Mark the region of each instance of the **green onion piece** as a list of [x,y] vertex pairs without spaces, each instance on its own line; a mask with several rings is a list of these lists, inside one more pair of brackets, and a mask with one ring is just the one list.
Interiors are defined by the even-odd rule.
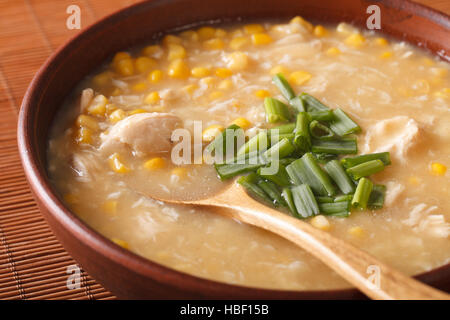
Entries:
[[252,171],[256,170],[261,167],[264,163],[257,163],[253,164],[249,163],[242,164],[236,163],[229,163],[225,164],[214,164],[216,170],[221,180],[225,180],[234,177],[243,173]]
[[386,190],[386,186],[382,185],[375,185],[374,184],[373,189],[368,201],[368,207],[371,209],[375,210],[383,208],[385,196]]
[[[237,144],[241,141],[245,141],[245,137],[244,130],[238,126],[233,124],[228,127],[209,144],[206,148],[207,152],[212,154],[213,150],[215,152],[222,152],[222,156],[230,155],[228,156],[234,156],[237,150],[242,147]],[[234,150],[227,150],[227,146],[231,146],[232,145],[234,146]]]
[[301,184],[308,184],[314,192],[319,195],[328,196],[333,196],[336,192],[336,188],[335,188],[326,172],[323,171],[316,161],[314,157],[311,153],[307,153],[286,167],[286,171],[293,182],[298,185]]
[[309,130],[311,134],[311,136],[317,139],[322,140],[330,140],[335,138],[336,136],[334,132],[331,129],[317,121],[318,120],[313,120],[309,125]]
[[302,93],[301,95],[300,93],[300,97],[304,102],[307,108],[308,113],[309,112],[322,111],[327,111],[331,109],[325,105],[319,101],[319,100],[312,96],[306,93]]
[[292,88],[284,76],[280,73],[279,73],[272,77],[272,82],[276,85],[282,94],[288,101],[294,98],[295,94]]
[[334,118],[332,111],[333,110],[324,110],[322,111],[315,111],[309,112],[307,113],[311,121],[314,120],[326,122],[332,121]]
[[317,204],[318,203],[330,203],[334,202],[334,199],[331,197],[321,196],[320,196],[316,197]]
[[324,165],[325,170],[344,194],[349,194],[354,192],[355,186],[353,182],[346,173],[338,160],[333,160]]
[[295,123],[286,123],[288,124],[283,124],[272,128],[269,130],[269,134],[271,135],[275,135],[288,134],[293,133],[296,125]]
[[334,110],[333,109],[334,120],[331,122],[330,126],[332,130],[338,134],[338,135],[343,136],[353,133],[360,132],[361,128],[342,110],[338,108]]
[[281,194],[289,210],[290,214],[294,217],[299,218],[301,217],[298,213],[296,209],[295,204],[293,198],[292,192],[290,188],[283,188],[282,192]]
[[297,212],[301,217],[306,218],[315,215],[319,213],[319,207],[310,188],[307,184],[303,184],[292,188],[292,192],[293,198]]
[[286,166],[290,164],[294,161],[298,159],[290,157],[289,158],[285,158],[278,160],[280,164],[281,164],[286,167]]
[[273,204],[272,200],[258,184],[257,184],[261,178],[259,178],[255,173],[251,173],[246,176],[241,176],[237,181],[237,183],[243,186],[252,196],[264,201],[267,203]]
[[305,112],[299,112],[297,115],[297,119],[296,124],[294,140],[293,141],[296,146],[302,151],[306,152],[310,150],[311,146],[311,140],[309,128],[309,120]]
[[366,209],[369,198],[373,188],[373,182],[368,179],[363,177],[359,180],[355,193],[351,202],[352,206],[361,209]]
[[304,101],[298,96],[295,97],[289,100],[289,104],[298,112],[304,112],[306,111],[306,107]]
[[270,123],[273,123],[287,121],[290,119],[290,114],[288,106],[282,102],[274,98],[266,97],[264,101],[265,110],[266,114],[266,121]]
[[[291,184],[290,179],[283,164],[281,164],[279,160],[274,160],[279,162],[278,163],[278,170],[276,173],[270,174],[265,173],[265,170],[262,170],[262,168],[259,168],[257,172],[260,176],[266,179],[271,181],[280,186],[283,187],[289,186]],[[274,163],[269,164],[272,166],[273,164]]]
[[277,160],[288,156],[293,153],[295,149],[294,147],[288,139],[284,138],[262,154],[267,159],[273,160],[271,159]]
[[352,167],[347,169],[346,171],[354,180],[358,180],[359,179],[381,171],[385,168],[384,163],[380,160],[370,160],[372,161],[365,162]]
[[350,201],[340,201],[342,202],[326,203],[319,203],[319,208],[321,213],[325,215],[337,216],[342,217],[348,217],[350,214]]
[[327,141],[314,139],[312,142],[312,146],[311,150],[315,153],[320,153],[343,154],[357,154],[357,144],[355,138],[343,138],[345,139]]
[[314,154],[314,155],[319,163],[325,164],[330,161],[338,158],[338,156],[337,154],[323,153],[316,153],[318,154]]
[[263,130],[251,138],[238,150],[237,155],[241,155],[246,154],[250,152],[261,152],[267,150],[270,144],[269,143],[269,139],[268,134],[266,130]]
[[353,194],[347,194],[349,195],[344,195],[338,196],[334,198],[334,202],[351,201],[353,198]]
[[385,166],[391,164],[389,152],[384,152],[380,153],[377,153],[362,155],[350,158],[345,158],[341,159],[341,163],[345,168],[349,168],[368,161],[375,160],[381,160],[384,164]]
[[286,134],[274,135],[270,137],[271,146],[275,145],[275,144],[284,139],[289,139],[287,140],[293,141],[294,137],[295,137],[294,133],[288,133]]
[[282,205],[282,206],[286,205],[281,195],[281,193],[277,187],[273,182],[262,179],[261,178],[258,182],[258,186],[262,189],[263,189],[266,194],[270,197],[274,206],[278,206]]

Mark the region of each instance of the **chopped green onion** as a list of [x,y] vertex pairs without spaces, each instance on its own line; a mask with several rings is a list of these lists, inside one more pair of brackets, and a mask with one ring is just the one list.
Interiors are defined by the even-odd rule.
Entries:
[[285,77],[281,73],[277,73],[272,79],[273,83],[278,87],[282,94],[288,101],[294,98],[295,94],[292,88],[289,84]]
[[296,146],[302,151],[306,152],[310,150],[311,146],[311,139],[309,129],[309,120],[305,112],[299,112],[297,115],[297,119],[296,123],[294,140],[293,141]]
[[273,159],[277,160],[288,156],[293,153],[295,149],[294,147],[288,139],[284,138],[283,139],[269,149],[263,153],[263,156],[267,159]]
[[319,208],[321,213],[325,215],[337,216],[342,217],[348,217],[350,213],[350,201],[340,201],[342,202],[324,203],[319,203]]
[[260,188],[269,196],[275,206],[283,205],[285,204],[280,192],[277,187],[273,182],[262,179],[260,179],[257,183]]
[[296,125],[295,123],[286,123],[288,124],[284,124],[271,128],[269,131],[270,135],[275,135],[288,134],[293,133]]
[[251,138],[238,150],[237,155],[240,155],[255,151],[260,152],[267,150],[270,144],[269,143],[269,139],[267,131],[263,130]]
[[309,130],[311,134],[311,136],[317,139],[322,140],[330,140],[336,137],[335,133],[329,128],[316,120],[313,120],[309,125]]
[[310,188],[307,184],[303,184],[292,188],[292,194],[296,209],[301,217],[306,218],[319,213],[319,207]]
[[338,135],[343,136],[353,133],[360,132],[361,128],[342,110],[338,108],[334,110],[333,109],[334,120],[331,122],[330,126],[332,130],[338,134]]
[[[281,164],[279,160],[274,160],[279,162],[278,163],[278,170],[276,173],[270,174],[265,173],[266,170],[261,170],[264,168],[259,168],[257,172],[260,176],[275,183],[280,186],[283,187],[289,186],[291,184],[290,179],[283,164]],[[270,165],[273,166],[272,162]]]
[[353,182],[346,173],[338,160],[333,160],[324,165],[325,170],[334,181],[341,191],[345,194],[353,193],[355,189],[355,186]]
[[368,179],[363,177],[359,180],[355,193],[351,202],[352,206],[361,209],[366,209],[369,198],[373,188],[373,182]]
[[336,192],[336,188],[335,188],[326,172],[325,173],[315,160],[314,156],[310,153],[306,153],[303,157],[293,162],[285,168],[287,172],[294,184],[308,184],[315,193],[319,195],[329,196],[333,196]]
[[286,203],[290,213],[293,217],[300,218],[300,216],[297,211],[295,205],[291,189],[286,187],[285,189],[284,187],[281,194],[285,202]]
[[318,162],[324,164],[331,160],[337,159],[338,155],[337,154],[323,153],[316,153],[318,154],[314,154]]
[[385,166],[391,164],[389,152],[384,152],[380,153],[377,153],[362,155],[350,158],[345,158],[341,159],[341,163],[345,168],[349,168],[368,161],[375,160],[381,160],[384,164]]
[[334,199],[332,197],[322,196],[318,196],[317,198],[316,196],[316,200],[319,204],[322,203],[330,203],[334,202]]
[[278,160],[280,164],[284,165],[282,166],[286,166],[288,165],[294,161],[298,159],[290,157],[289,158],[285,158],[281,159]]
[[274,98],[266,97],[264,101],[265,110],[266,114],[266,118],[267,122],[272,123],[287,121],[290,119],[290,114],[288,106],[282,102]]
[[358,180],[359,179],[381,171],[385,168],[384,163],[380,160],[370,160],[372,161],[365,162],[352,167],[347,169],[346,171],[354,180]]
[[357,154],[357,144],[355,138],[343,138],[345,139],[328,141],[318,140],[314,139],[312,142],[312,146],[311,150],[315,153],[320,153],[343,154]]
[[229,163],[225,164],[214,164],[216,170],[221,180],[225,180],[236,176],[246,172],[253,171],[259,168],[264,164],[262,163],[254,163],[256,164],[246,163],[242,164],[236,163]]
[[332,111],[333,110],[320,110],[322,111],[317,111],[307,112],[308,115],[311,121],[314,120],[328,122],[333,120],[334,118]]
[[[222,157],[227,156],[235,156],[236,150],[242,147],[238,145],[240,141],[245,141],[245,137],[244,130],[234,124],[228,127],[209,144],[206,148],[207,152],[211,154],[213,151],[219,153]],[[233,146],[235,150],[227,150],[228,146]]]
[[334,198],[334,202],[351,201],[353,198],[353,194],[349,194],[347,195],[341,195]]
[[264,201],[268,203],[273,204],[272,200],[258,184],[257,184],[260,179],[255,173],[251,173],[246,176],[241,176],[237,181],[237,183],[243,186],[251,195]]
[[295,137],[294,133],[286,133],[288,134],[272,135],[270,141],[272,147],[274,145],[283,139],[287,139],[291,141],[293,141],[294,137]]
[[304,112],[306,111],[306,107],[304,101],[298,96],[295,97],[289,100],[289,104],[298,112]]
[[302,93],[301,95],[300,93],[300,98],[303,100],[306,105],[307,109],[307,112],[324,111],[330,110],[330,108],[325,105],[319,101],[319,100],[312,96],[306,93]]
[[375,210],[383,208],[385,196],[386,190],[386,186],[382,185],[375,185],[374,184],[373,189],[368,201],[368,207],[371,209]]

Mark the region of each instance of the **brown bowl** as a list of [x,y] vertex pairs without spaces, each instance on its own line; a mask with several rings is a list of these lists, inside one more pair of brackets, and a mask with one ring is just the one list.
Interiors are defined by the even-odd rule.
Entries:
[[[36,75],[29,87],[23,100],[18,127],[18,143],[24,169],[40,208],[58,238],[67,250],[89,274],[118,296],[122,298],[219,298],[252,299],[359,298],[364,297],[355,289],[320,291],[288,291],[260,289],[226,284],[203,279],[176,271],[141,257],[116,245],[92,229],[66,208],[49,182],[46,167],[46,151],[49,128],[61,103],[78,82],[109,56],[113,52],[159,37],[162,33],[194,24],[205,24],[209,21],[231,22],[240,20],[275,19],[286,19],[299,15],[313,21],[334,23],[345,21],[363,27],[368,16],[365,9],[374,1],[336,0],[309,1],[293,0],[156,0],[134,5],[103,19],[82,32],[63,46],[49,58]],[[450,55],[450,17],[423,6],[406,1],[391,0],[375,2],[381,7],[382,32],[425,48],[447,60]],[[450,289],[450,264],[417,276],[422,281],[445,290]]]

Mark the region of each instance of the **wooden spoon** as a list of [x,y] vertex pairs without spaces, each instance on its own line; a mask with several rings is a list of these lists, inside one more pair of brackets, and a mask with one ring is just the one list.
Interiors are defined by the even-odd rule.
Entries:
[[178,200],[158,198],[147,194],[150,198],[168,203],[218,207],[233,209],[226,215],[241,221],[265,229],[291,241],[320,260],[372,299],[449,299],[450,295],[435,289],[409,277],[386,265],[370,255],[348,243],[314,227],[307,223],[271,208],[251,198],[241,186],[233,182],[228,188],[210,198],[195,200]]

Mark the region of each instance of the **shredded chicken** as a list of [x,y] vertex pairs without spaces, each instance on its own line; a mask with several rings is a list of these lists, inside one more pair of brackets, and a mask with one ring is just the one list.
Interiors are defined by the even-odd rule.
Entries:
[[80,105],[79,103],[80,109],[80,113],[84,113],[83,112],[89,105],[94,97],[94,93],[93,89],[89,88],[87,88],[82,91],[80,99]]

